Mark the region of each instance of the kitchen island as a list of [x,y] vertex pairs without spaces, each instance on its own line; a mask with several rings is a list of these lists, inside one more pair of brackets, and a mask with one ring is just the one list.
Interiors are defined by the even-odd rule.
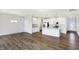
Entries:
[[61,29],[57,28],[52,27],[54,28],[49,27],[47,28],[48,27],[43,27],[42,32],[42,34],[52,36],[56,37],[60,37],[60,30]]

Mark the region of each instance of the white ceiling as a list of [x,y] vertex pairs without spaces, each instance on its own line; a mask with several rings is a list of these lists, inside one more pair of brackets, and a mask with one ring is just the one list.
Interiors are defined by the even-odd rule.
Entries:
[[69,9],[0,9],[0,13],[3,14],[1,13],[7,14],[11,14],[23,16],[29,16],[27,15],[38,16],[54,16],[52,15],[58,16],[62,16],[66,15],[64,16],[71,15],[79,15],[79,10],[69,11]]

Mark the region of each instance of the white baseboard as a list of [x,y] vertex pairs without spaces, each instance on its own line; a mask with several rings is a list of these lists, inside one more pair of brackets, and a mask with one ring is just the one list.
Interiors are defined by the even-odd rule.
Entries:
[[13,33],[1,33],[0,36],[7,35],[15,34],[18,33],[22,33],[20,32],[17,32]]

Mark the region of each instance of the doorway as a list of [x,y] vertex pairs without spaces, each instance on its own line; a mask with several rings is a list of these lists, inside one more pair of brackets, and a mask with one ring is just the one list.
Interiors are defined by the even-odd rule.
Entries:
[[77,24],[76,17],[71,17],[67,19],[67,31],[77,31]]
[[32,33],[41,33],[42,35],[42,19],[39,17],[32,17]]
[[[74,37],[74,39],[77,39],[78,38],[77,27],[77,21],[76,17],[71,17],[67,19],[67,36],[70,37],[70,38],[68,39],[72,41],[73,39],[69,39],[71,38]],[[69,35],[68,36],[68,34],[69,34]]]

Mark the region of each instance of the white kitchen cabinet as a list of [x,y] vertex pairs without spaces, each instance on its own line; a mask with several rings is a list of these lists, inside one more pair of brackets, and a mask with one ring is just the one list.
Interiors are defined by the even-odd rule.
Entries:
[[43,28],[42,34],[51,36],[60,37],[60,32],[59,28]]

